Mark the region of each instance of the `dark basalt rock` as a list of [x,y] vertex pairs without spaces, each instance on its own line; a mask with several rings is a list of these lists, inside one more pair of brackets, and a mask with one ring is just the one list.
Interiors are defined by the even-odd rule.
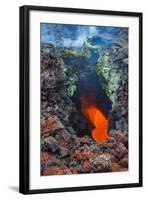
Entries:
[[55,153],[58,149],[59,148],[57,140],[55,140],[55,138],[51,136],[47,137],[43,139],[42,140],[41,149],[45,151],[50,151]]
[[[48,121],[52,122],[49,119],[55,118],[54,121],[54,126],[56,123],[56,129],[54,129],[55,132],[56,131],[58,126],[58,129],[65,128],[67,125],[67,131],[71,131],[72,135],[74,133],[80,133],[82,134],[86,129],[87,131],[87,122],[84,118],[78,111],[77,107],[76,106],[68,95],[67,93],[67,89],[65,84],[66,82],[66,75],[63,71],[61,67],[63,63],[62,59],[58,56],[57,52],[53,46],[49,44],[42,44],[41,48],[41,103],[41,128],[42,126],[41,132],[47,131],[48,130],[44,128],[45,125],[44,120],[45,122],[48,117]],[[51,135],[53,130],[50,129],[49,129],[47,134],[51,133]],[[50,123],[46,121],[46,127],[47,123],[49,124]],[[74,127],[76,127],[76,130],[74,130]]]

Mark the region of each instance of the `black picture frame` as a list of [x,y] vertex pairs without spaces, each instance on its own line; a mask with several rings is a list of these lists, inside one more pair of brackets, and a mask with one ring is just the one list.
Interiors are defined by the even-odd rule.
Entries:
[[[141,187],[142,185],[142,144],[143,140],[142,139],[142,42],[143,44],[142,37],[142,20],[143,18],[142,13],[134,12],[110,11],[101,10],[79,9],[71,8],[55,7],[33,6],[21,6],[20,9],[20,25],[19,23],[20,31],[20,135],[19,133],[20,144],[19,148],[20,154],[20,160],[19,165],[20,163],[19,185],[19,189],[20,193],[25,194],[47,193],[58,192],[78,191],[89,190],[109,189],[120,188]],[[29,143],[29,126],[30,128],[29,119],[29,110],[30,106],[29,99],[29,91],[30,93],[29,84],[30,83],[29,76],[29,45],[30,40],[29,35],[30,28],[29,25],[29,19],[30,15],[29,14],[31,10],[50,12],[52,11],[61,12],[77,13],[92,14],[97,14],[117,16],[122,16],[139,17],[139,182],[137,183],[122,184],[89,186],[73,187],[64,188],[42,189],[37,189],[31,190],[29,187],[29,176],[30,178],[29,169],[29,150],[30,152]]]

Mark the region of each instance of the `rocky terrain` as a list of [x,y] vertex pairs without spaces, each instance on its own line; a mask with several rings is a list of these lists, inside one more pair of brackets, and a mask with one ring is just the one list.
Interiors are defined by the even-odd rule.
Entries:
[[[119,172],[128,170],[128,79],[127,75],[128,67],[127,60],[128,58],[127,47],[119,45],[124,45],[125,38],[124,36],[124,41],[116,41],[116,48],[106,47],[106,55],[110,56],[109,63],[113,68],[110,69],[117,72],[121,68],[120,76],[117,87],[114,102],[112,109],[107,113],[109,121],[109,131],[107,140],[101,143],[98,143],[93,140],[90,132],[90,128],[88,122],[80,111],[78,100],[68,93],[70,85],[66,84],[70,75],[66,73],[64,65],[65,60],[54,47],[54,45],[42,43],[41,46],[41,175],[60,175],[71,174],[86,173]],[[104,47],[99,54],[105,54]],[[73,87],[71,87],[71,95],[73,92]],[[76,93],[77,97],[80,93]],[[124,35],[124,33],[118,33],[120,34]]]
[[92,140],[89,136],[86,135],[78,138],[75,134],[71,134],[64,129],[63,129],[57,134],[51,134],[41,139],[41,175],[51,175],[72,174],[85,173],[108,172],[112,172],[127,171],[128,165],[128,137],[126,132],[110,131],[108,141],[98,144]]
[[126,29],[121,29],[121,31],[116,34],[116,39],[113,39],[106,49],[104,47],[102,50],[103,55],[106,51],[106,55],[108,56],[110,65],[111,75],[112,76],[114,81],[112,82],[114,90],[112,94],[114,97],[113,109],[112,110],[110,120],[110,125],[112,129],[120,130],[124,131],[128,131],[128,30]]

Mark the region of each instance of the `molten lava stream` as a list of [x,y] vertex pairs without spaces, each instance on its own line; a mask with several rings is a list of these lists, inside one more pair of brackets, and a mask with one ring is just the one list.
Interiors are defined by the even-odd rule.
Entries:
[[107,134],[108,125],[108,121],[104,115],[101,111],[101,110],[97,108],[95,101],[91,99],[88,97],[82,97],[80,98],[81,102],[81,110],[85,117],[88,121],[90,125],[92,133],[92,136],[94,140],[98,143],[100,143],[107,140],[108,135]]

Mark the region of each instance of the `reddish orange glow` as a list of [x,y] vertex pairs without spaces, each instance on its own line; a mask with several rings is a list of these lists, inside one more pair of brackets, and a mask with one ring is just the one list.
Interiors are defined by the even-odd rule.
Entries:
[[90,125],[91,129],[92,136],[94,140],[98,143],[100,143],[107,140],[107,136],[108,121],[101,111],[101,110],[97,108],[95,101],[88,97],[82,97],[80,98],[81,102],[81,110],[84,115],[88,121]]

